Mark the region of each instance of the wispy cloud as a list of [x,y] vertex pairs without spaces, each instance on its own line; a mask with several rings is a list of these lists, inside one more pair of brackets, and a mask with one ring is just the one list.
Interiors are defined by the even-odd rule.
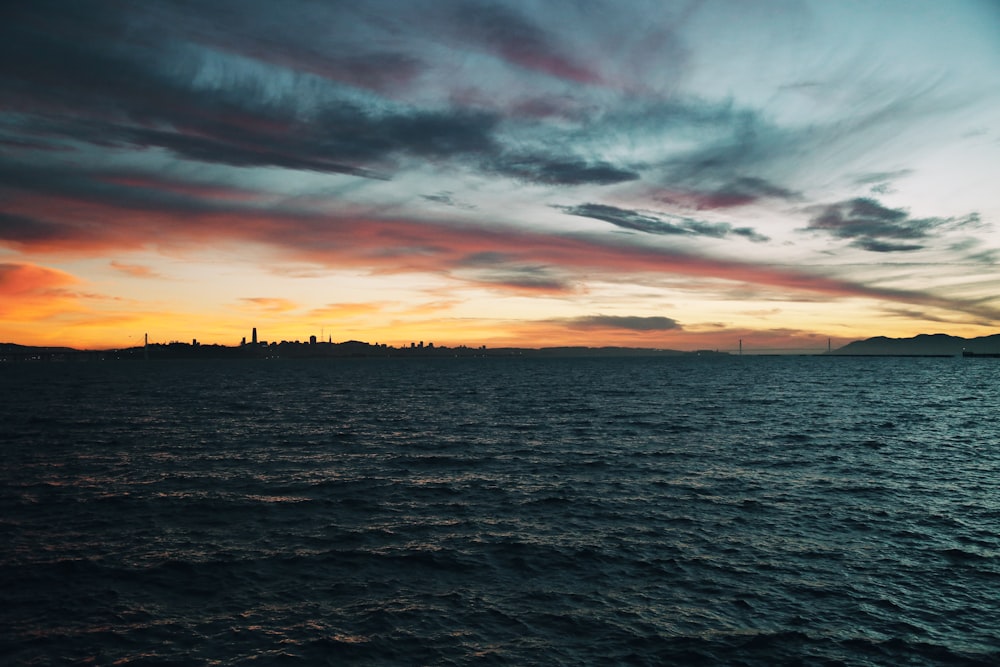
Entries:
[[681,325],[674,319],[662,316],[628,316],[594,315],[558,320],[573,329],[605,329],[609,328],[643,332],[656,331],[669,331],[682,329]]
[[290,312],[299,308],[298,304],[288,299],[275,297],[245,297],[241,299],[241,303],[253,308],[272,314],[277,314]]
[[162,277],[159,273],[147,266],[141,265],[124,263],[113,260],[108,264],[114,269],[132,277],[145,279],[150,278],[158,278]]
[[58,313],[82,310],[70,288],[81,282],[75,276],[59,270],[35,264],[18,262],[14,263],[0,263],[0,317],[14,321],[44,319]]
[[311,309],[308,313],[309,318],[320,319],[327,318],[333,320],[341,320],[347,318],[355,318],[373,314],[380,311],[384,308],[383,304],[364,302],[358,302],[354,303],[338,303],[328,304],[319,308]]
[[580,63],[557,46],[553,35],[514,9],[495,2],[458,3],[454,15],[457,25],[456,36],[476,47],[485,49],[508,61],[524,68],[581,83],[599,83],[601,79],[598,73]]
[[913,218],[906,210],[888,208],[872,198],[856,198],[851,200],[811,208],[813,215],[806,230],[827,232],[836,238],[851,239],[851,245],[874,252],[905,252],[924,249],[924,241],[943,231],[963,228],[972,229],[980,225],[979,215],[973,213],[961,218]]
[[695,188],[686,190],[661,190],[657,198],[662,202],[682,207],[700,210],[723,209],[748,205],[766,199],[793,201],[798,199],[802,196],[787,188],[773,184],[761,178],[742,176],[731,181],[725,182],[717,186],[700,189]]
[[461,209],[472,210],[476,209],[476,206],[456,199],[455,194],[447,190],[433,194],[427,195],[422,195],[422,198],[431,202]]
[[[997,309],[978,303],[951,302],[918,290],[890,289],[826,277],[807,269],[775,268],[746,261],[719,259],[689,251],[648,246],[594,235],[556,234],[413,219],[381,217],[367,210],[341,216],[304,209],[268,209],[231,202],[185,199],[173,193],[159,195],[155,206],[132,192],[104,183],[93,189],[88,179],[54,178],[49,185],[62,195],[23,198],[23,208],[40,212],[43,218],[0,230],[22,247],[75,253],[146,247],[151,243],[198,243],[213,239],[245,240],[271,247],[289,258],[332,267],[355,266],[386,273],[429,272],[459,275],[477,261],[482,271],[466,275],[474,282],[515,290],[566,292],[573,289],[571,272],[678,274],[760,284],[808,293],[863,296],[948,307],[1000,320]],[[638,211],[588,203],[564,211],[607,221],[623,228],[663,235],[723,238],[745,232],[727,225],[715,226],[688,219],[660,218]],[[509,268],[484,269],[490,255],[509,259]],[[976,224],[972,218],[947,223]],[[144,211],[138,218],[128,212],[133,210]]]
[[700,221],[692,218],[625,209],[607,205],[589,203],[573,206],[556,206],[566,214],[598,219],[626,229],[661,235],[686,235],[716,238],[725,238],[732,235],[741,236],[755,242],[767,242],[769,238],[748,227],[734,227],[728,223]]
[[545,156],[526,154],[499,155],[487,164],[490,168],[497,173],[520,180],[553,185],[608,185],[636,180],[641,176],[632,170],[615,166],[603,161],[589,162],[585,160],[571,157],[556,158]]

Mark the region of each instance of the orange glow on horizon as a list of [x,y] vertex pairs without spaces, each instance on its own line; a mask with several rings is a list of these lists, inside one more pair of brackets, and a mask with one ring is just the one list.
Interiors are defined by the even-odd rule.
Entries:
[[[512,323],[481,321],[427,320],[380,327],[310,326],[298,321],[276,323],[262,318],[246,319],[244,325],[199,317],[179,328],[177,315],[95,315],[69,317],[63,325],[54,325],[50,322],[0,323],[0,341],[25,345],[74,347],[80,349],[113,349],[139,346],[147,332],[151,343],[180,342],[237,346],[243,338],[250,340],[253,323],[257,321],[258,339],[274,343],[285,341],[307,342],[312,334],[322,341],[343,342],[350,340],[383,344],[398,348],[421,342],[439,347],[514,347],[530,349],[548,347],[621,347],[691,351],[703,349],[736,352],[742,339],[744,352],[775,350],[782,351],[820,352],[826,349],[828,338],[835,349],[867,335],[834,335],[785,329],[739,329],[723,328],[716,330],[629,331],[607,327],[583,328],[551,322],[522,322]],[[887,331],[890,337],[910,337],[927,331],[911,329]],[[991,333],[977,330],[950,329],[951,334],[973,337]],[[870,331],[886,332],[887,326],[878,330],[873,322]]]
[[[235,346],[256,327],[261,341],[308,341],[311,335],[338,343],[351,340],[402,347],[422,341],[445,347],[598,347],[613,346],[691,351],[701,349],[736,350],[741,338],[745,349],[823,350],[830,338],[835,347],[873,335],[907,337],[937,329],[902,317],[888,319],[872,300],[860,299],[853,310],[831,301],[852,323],[849,329],[839,324],[836,315],[821,319],[808,291],[797,310],[792,302],[759,302],[732,301],[735,309],[725,322],[698,324],[701,292],[688,290],[690,301],[666,311],[675,316],[687,313],[676,326],[646,326],[641,315],[633,328],[606,318],[578,318],[562,296],[541,293],[461,282],[429,283],[419,290],[420,300],[412,301],[401,291],[395,301],[357,300],[318,304],[276,296],[237,296],[220,308],[207,299],[211,283],[191,282],[190,299],[178,301],[173,297],[139,302],[132,298],[108,296],[69,272],[30,263],[0,263],[0,342],[93,349],[110,349],[138,346],[147,332],[152,343],[189,342]],[[172,284],[159,265],[115,260],[105,264],[109,276],[121,286],[132,280],[139,295],[157,295],[157,284]],[[955,323],[942,328],[952,334],[973,337],[994,333],[987,325]],[[352,294],[352,284],[346,284],[343,291],[319,292],[318,298]],[[325,284],[322,275],[312,278],[287,278]],[[236,277],[235,289],[254,294]],[[705,311],[699,318],[717,317],[714,311]],[[584,292],[581,298],[599,298]]]

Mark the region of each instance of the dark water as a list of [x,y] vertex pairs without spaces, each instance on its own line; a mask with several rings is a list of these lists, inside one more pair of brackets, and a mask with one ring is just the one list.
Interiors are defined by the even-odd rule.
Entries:
[[0,366],[0,664],[255,665],[283,664],[992,665],[1000,663],[1000,366],[997,360],[732,357],[723,359],[413,360],[302,362],[98,363]]

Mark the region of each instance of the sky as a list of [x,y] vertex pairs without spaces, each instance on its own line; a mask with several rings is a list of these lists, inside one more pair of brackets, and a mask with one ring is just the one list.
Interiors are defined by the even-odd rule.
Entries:
[[58,1],[34,0],[0,7],[0,342],[102,349],[176,340],[235,345],[255,327],[263,340],[361,340],[369,343],[503,346],[604,345],[680,349],[819,350],[861,338],[941,332],[968,337],[995,334],[1000,322],[1000,2],[880,1],[401,0]]

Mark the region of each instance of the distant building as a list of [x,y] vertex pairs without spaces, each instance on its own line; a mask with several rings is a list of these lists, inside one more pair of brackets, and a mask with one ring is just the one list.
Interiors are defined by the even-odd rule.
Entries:
[[253,345],[257,345],[258,341],[257,332],[257,330],[255,326],[252,330],[252,343]]

